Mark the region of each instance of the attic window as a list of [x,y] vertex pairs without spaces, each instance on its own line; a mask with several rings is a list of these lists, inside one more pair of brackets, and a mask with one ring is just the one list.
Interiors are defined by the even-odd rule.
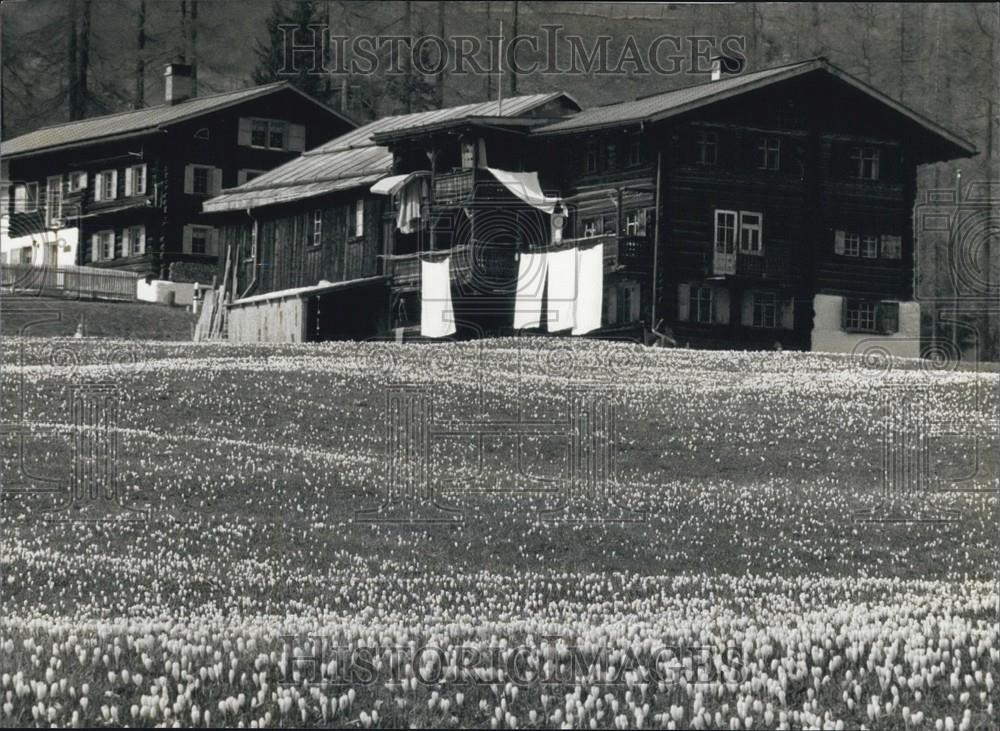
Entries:
[[207,128],[202,128],[195,132],[194,137],[196,139],[202,140],[206,140],[206,141],[210,139],[210,130]]
[[697,139],[697,163],[703,165],[715,165],[717,162],[718,146],[718,137],[716,132],[703,130],[698,132]]
[[854,147],[851,154],[852,166],[851,168],[853,177],[866,180],[879,180],[879,150],[874,147]]

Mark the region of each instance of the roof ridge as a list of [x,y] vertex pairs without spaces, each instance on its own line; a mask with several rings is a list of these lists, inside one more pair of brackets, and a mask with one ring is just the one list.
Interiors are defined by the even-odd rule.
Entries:
[[[638,96],[633,99],[625,100],[602,105],[596,108],[612,106],[633,101],[639,101],[654,98],[654,97],[679,91],[686,90],[710,84],[717,84],[720,80],[707,80],[698,82],[684,86],[680,86],[672,89],[655,92],[649,94]],[[724,78],[732,79],[737,78],[742,78],[760,73],[774,71],[817,61],[826,61],[824,57],[818,56],[804,59],[797,61],[759,69],[752,71],[730,75]]]
[[25,136],[36,133],[99,120],[105,120],[137,113],[169,108],[180,108],[192,102],[213,99],[219,97],[250,91],[257,91],[289,84],[284,80],[255,86],[251,86],[199,96],[192,97],[174,104],[162,103],[144,107],[98,115],[43,126],[4,141],[11,142]]

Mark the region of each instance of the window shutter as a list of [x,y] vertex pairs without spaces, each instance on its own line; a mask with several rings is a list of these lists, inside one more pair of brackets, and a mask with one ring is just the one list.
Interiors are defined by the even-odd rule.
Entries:
[[718,324],[728,324],[730,321],[730,297],[729,290],[723,286],[718,288],[713,288],[713,320]]
[[88,187],[88,174],[85,172],[81,172],[79,179],[79,188],[83,189]]
[[25,185],[16,185],[14,191],[14,212],[24,212],[26,209],[26,202],[27,198],[26,187]]
[[182,249],[183,253],[190,254],[192,249],[192,231],[190,225],[186,225],[183,227],[182,244]]
[[139,228],[139,241],[138,254],[145,254],[146,250],[146,244],[145,227],[143,226]]
[[849,300],[846,298],[841,298],[842,303],[841,320],[841,329],[845,331],[847,330],[847,313],[850,306]]
[[289,124],[288,128],[287,149],[291,151],[298,151],[300,152],[305,150],[305,126],[298,124]]
[[218,168],[213,168],[211,174],[211,186],[210,191],[212,195],[216,195],[220,193],[222,188],[222,169]]
[[138,180],[133,179],[134,194],[139,195],[144,195],[146,192],[147,182],[147,166],[144,164],[136,168],[141,171],[141,176]]
[[788,330],[794,330],[794,298],[791,298],[781,303],[780,320],[781,327]]
[[125,227],[122,232],[122,256],[131,256],[131,231],[130,227]]
[[844,255],[846,250],[845,243],[845,232],[842,230],[836,230],[835,232],[834,253],[840,255]]
[[250,119],[241,117],[238,121],[238,145],[243,146],[250,146],[251,142],[251,123]]
[[358,200],[355,205],[355,229],[354,233],[356,237],[360,237],[364,235],[364,200]]
[[124,193],[125,197],[129,197],[133,195],[134,177],[134,172],[133,168],[125,168]]
[[682,283],[678,285],[678,321],[688,321],[690,316],[689,312],[690,308],[690,285],[686,283]]
[[184,175],[184,194],[193,194],[193,180],[194,170],[192,165],[186,165]]
[[90,260],[93,262],[99,261],[100,257],[98,248],[99,246],[99,238],[97,234],[92,234],[91,239],[91,243]]
[[238,185],[244,185],[247,181],[247,171],[242,169],[238,171]]
[[617,288],[613,286],[604,287],[604,301],[603,314],[604,324],[609,325],[617,322]]
[[94,193],[93,198],[94,202],[100,202],[103,198],[103,173],[97,173],[95,176],[95,180]]
[[877,309],[877,316],[878,320],[877,324],[879,331],[883,334],[893,334],[898,332],[899,306],[899,302],[880,302]]
[[753,292],[748,290],[743,292],[741,306],[741,324],[748,327],[753,325]]
[[109,198],[113,200],[117,198],[117,170],[110,171],[111,179],[111,195]]

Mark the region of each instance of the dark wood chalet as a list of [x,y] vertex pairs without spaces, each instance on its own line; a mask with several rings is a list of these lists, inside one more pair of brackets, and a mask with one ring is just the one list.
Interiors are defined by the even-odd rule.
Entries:
[[203,97],[191,97],[191,68],[175,63],[166,68],[166,99],[163,105],[44,128],[3,142],[2,153],[9,183],[8,224],[3,247],[5,262],[41,265],[87,265],[125,269],[167,278],[174,263],[183,263],[184,275],[208,282],[215,272],[219,241],[212,222],[203,215],[202,204],[223,189],[239,185],[354,127],[351,121],[284,82]]
[[[548,102],[528,113],[498,115],[494,109],[452,117],[421,117],[371,130],[371,139],[392,153],[382,175],[420,175],[427,183],[419,222],[400,231],[399,196],[371,196],[367,177],[354,191],[329,194],[343,212],[310,211],[304,195],[280,200],[288,213],[280,236],[263,237],[266,254],[255,266],[296,273],[269,280],[261,274],[256,291],[377,275],[384,294],[379,328],[414,329],[420,318],[420,259],[451,253],[454,306],[460,336],[510,332],[518,259],[525,254],[604,244],[603,312],[598,336],[670,331],[675,341],[700,346],[852,351],[873,342],[898,355],[919,355],[919,305],[913,297],[914,232],[911,220],[918,165],[975,154],[971,144],[820,58],[756,72],[714,76],[712,81],[631,101],[574,112],[565,100]],[[550,225],[550,217],[503,186],[489,169],[536,174],[546,194],[560,199],[561,237]],[[339,236],[353,206],[363,206],[373,240],[364,244],[363,265],[348,270],[349,244],[328,244],[324,233],[328,215]],[[315,157],[316,166],[294,161],[322,186],[324,165]],[[253,183],[228,195],[255,192]]]

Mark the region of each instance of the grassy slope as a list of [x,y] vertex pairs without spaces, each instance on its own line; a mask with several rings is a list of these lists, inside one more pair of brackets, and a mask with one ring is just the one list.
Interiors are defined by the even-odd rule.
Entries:
[[132,303],[67,300],[58,298],[13,296],[4,294],[0,299],[0,330],[3,336],[20,335],[39,337],[72,336],[82,320],[85,335],[93,337],[152,340],[191,340],[195,317],[182,307],[169,307],[147,303]]

